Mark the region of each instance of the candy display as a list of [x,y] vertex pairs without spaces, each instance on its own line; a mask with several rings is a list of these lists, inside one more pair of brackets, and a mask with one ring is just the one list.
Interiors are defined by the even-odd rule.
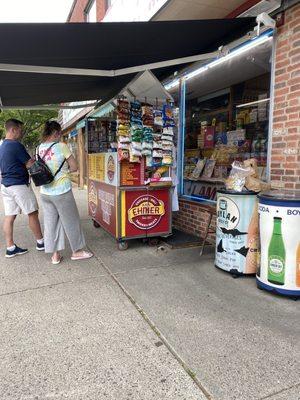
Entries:
[[117,107],[117,127],[118,149],[118,155],[119,161],[129,159],[130,141],[131,143],[130,134],[130,106],[128,101],[124,99],[119,99]]
[[163,129],[161,138],[162,150],[162,165],[173,165],[173,157],[174,135],[175,120],[174,117],[173,108],[170,104],[166,104],[163,108]]
[[174,142],[174,131],[175,121],[173,113],[173,107],[169,104],[165,104],[160,110],[157,106],[155,110],[151,104],[146,103],[142,104],[136,100],[130,103],[124,98],[118,99],[117,110],[117,119],[115,123],[111,122],[109,127],[110,133],[110,142],[114,143],[117,137],[117,145],[119,161],[126,160],[135,163],[141,162],[142,157],[146,157],[146,167],[172,166],[173,161],[172,153]]

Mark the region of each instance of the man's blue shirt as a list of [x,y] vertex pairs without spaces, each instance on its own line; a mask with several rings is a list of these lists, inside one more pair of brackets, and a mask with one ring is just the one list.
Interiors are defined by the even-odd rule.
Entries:
[[27,152],[25,148],[20,142],[13,140],[5,139],[0,147],[0,168],[2,180],[1,182],[5,187],[20,185],[27,185],[29,182],[29,175],[25,165],[31,158]]

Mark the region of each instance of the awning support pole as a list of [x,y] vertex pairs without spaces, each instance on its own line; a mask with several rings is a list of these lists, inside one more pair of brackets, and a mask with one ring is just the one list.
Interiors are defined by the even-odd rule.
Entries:
[[150,70],[183,64],[202,60],[206,60],[217,57],[218,51],[214,52],[208,53],[169,60],[121,69],[113,70],[80,69],[76,68],[55,67],[45,66],[21,65],[0,63],[0,71],[18,72],[25,73],[55,74],[67,75],[82,76],[109,77],[115,77],[143,71]]

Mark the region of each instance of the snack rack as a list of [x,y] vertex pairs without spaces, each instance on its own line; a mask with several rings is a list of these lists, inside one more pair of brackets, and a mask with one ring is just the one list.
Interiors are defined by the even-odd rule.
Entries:
[[[89,212],[95,227],[101,227],[115,238],[120,250],[127,250],[129,240],[138,238],[147,239],[150,243],[157,242],[157,237],[166,237],[172,233],[172,220],[171,193],[172,187],[170,146],[165,145],[168,150],[158,149],[154,142],[158,136],[154,121],[157,116],[152,108],[151,99],[155,105],[169,104],[172,99],[159,82],[150,72],[146,71],[121,92],[118,97],[109,102],[114,105],[110,110],[110,120],[105,112],[101,116],[101,108],[107,109],[107,104],[100,108],[98,120],[102,121],[104,126],[108,127],[113,126],[116,132],[115,137],[116,143],[112,142],[112,130],[108,128],[107,134],[110,150],[99,153],[89,154],[88,204]],[[153,179],[153,174],[159,169],[164,171],[161,176]],[[161,132],[169,133],[170,128],[162,125]],[[139,109],[139,105],[146,103],[143,108],[143,114]],[[143,117],[142,124],[136,119]],[[105,149],[107,145],[100,145]],[[126,107],[131,107],[129,112]]]

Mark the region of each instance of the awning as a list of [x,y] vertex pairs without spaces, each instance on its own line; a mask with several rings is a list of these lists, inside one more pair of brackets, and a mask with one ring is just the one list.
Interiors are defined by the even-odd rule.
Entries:
[[111,98],[130,82],[137,72],[152,69],[159,78],[167,75],[174,66],[201,59],[202,53],[215,52],[221,46],[243,35],[255,25],[255,18],[237,18],[239,19],[180,21],[118,23],[89,23],[47,24],[0,24],[0,37],[5,38],[1,43],[0,62],[0,98],[3,106],[17,106],[36,105],[95,99],[100,99],[104,102]]
[[110,113],[116,108],[117,104],[117,97],[122,95],[131,100],[131,101],[136,100],[143,101],[147,102],[148,101],[153,104],[159,103],[159,104],[163,103],[167,101],[174,101],[173,97],[165,89],[158,79],[154,75],[151,71],[146,71],[139,74],[114,97],[109,102],[105,103],[98,108],[90,112],[86,117],[95,118],[100,118],[106,116]]

